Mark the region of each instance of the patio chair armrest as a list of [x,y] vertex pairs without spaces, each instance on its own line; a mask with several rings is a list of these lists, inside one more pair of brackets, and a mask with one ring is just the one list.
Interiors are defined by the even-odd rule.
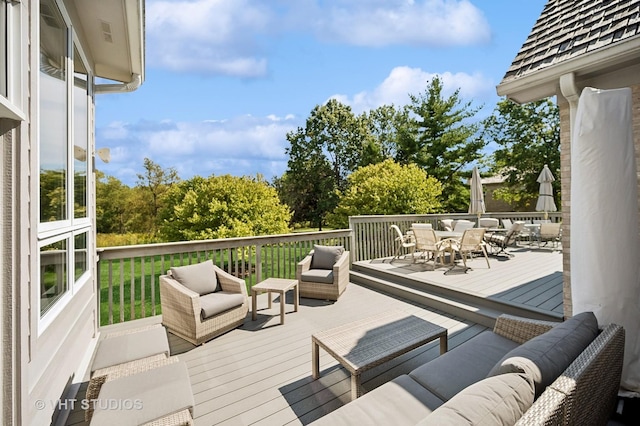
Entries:
[[311,265],[312,255],[313,251],[311,251],[308,255],[299,262],[298,263],[296,267],[296,276],[299,281],[301,277],[301,274],[309,270]]
[[182,314],[186,317],[200,318],[201,309],[200,302],[200,295],[184,286],[170,276],[163,274],[160,278],[160,288],[163,311],[167,309],[173,310]]
[[214,265],[214,270],[215,270],[217,279],[223,291],[230,292],[239,293],[243,295],[244,297],[248,297],[248,294],[245,281],[241,279],[236,277],[220,268]]
[[493,332],[518,343],[523,343],[537,336],[546,332],[559,323],[550,321],[537,320],[509,315],[504,315],[504,314],[497,317]]

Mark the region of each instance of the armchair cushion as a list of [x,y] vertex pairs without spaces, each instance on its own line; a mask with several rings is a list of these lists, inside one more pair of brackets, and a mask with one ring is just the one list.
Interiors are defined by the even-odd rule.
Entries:
[[220,291],[220,287],[217,279],[216,274],[212,260],[208,260],[197,264],[170,268],[171,274],[173,278],[186,287],[202,296],[214,292]]
[[311,265],[310,269],[332,269],[335,263],[337,262],[344,252],[344,246],[328,246],[314,245],[314,252],[312,258]]
[[243,294],[223,291],[219,291],[213,293],[207,294],[200,297],[201,315],[203,320],[237,307],[242,305],[245,301],[245,297]]
[[547,332],[535,337],[509,352],[491,369],[488,376],[514,372],[522,372],[533,378],[537,397],[552,383],[597,336],[598,332],[597,320],[592,312],[583,312],[557,325]]
[[303,281],[321,283],[333,284],[334,277],[333,275],[333,271],[329,269],[311,269],[301,274],[301,280]]

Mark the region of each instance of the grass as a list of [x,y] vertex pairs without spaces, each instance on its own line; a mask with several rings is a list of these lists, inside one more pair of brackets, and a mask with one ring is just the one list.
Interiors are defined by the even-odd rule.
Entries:
[[[113,303],[112,317],[114,323],[156,315],[161,313],[159,286],[159,277],[171,266],[171,259],[165,257],[163,266],[163,258],[159,256],[152,257],[148,256],[133,259],[133,273],[131,259],[124,259],[112,262],[111,277],[112,286],[109,288],[109,262],[100,262],[100,325],[110,324],[109,305],[109,296],[111,292]],[[297,263],[309,252],[308,248],[293,248],[276,245],[262,252],[262,279],[275,276],[280,277],[294,278]],[[248,291],[252,284],[256,284],[255,253],[251,253],[251,260],[252,270],[248,271],[248,261],[244,262],[244,277]],[[173,266],[185,265],[203,260],[203,256],[192,253],[173,259]],[[215,252],[214,264],[221,265],[221,258],[228,259],[229,251]],[[237,261],[239,272],[233,275],[239,276],[243,271],[242,267],[243,262]],[[132,280],[134,285],[133,304],[131,298]],[[223,264],[223,269],[228,270],[228,264],[226,260]],[[121,293],[123,297],[123,304],[119,303]],[[241,256],[234,251],[234,256]],[[144,286],[144,299],[142,296]]]

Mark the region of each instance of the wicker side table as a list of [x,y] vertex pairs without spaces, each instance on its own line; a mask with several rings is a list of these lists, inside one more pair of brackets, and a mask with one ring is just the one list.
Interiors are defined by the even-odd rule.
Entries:
[[269,278],[252,287],[251,291],[252,297],[252,319],[254,322],[257,318],[257,294],[267,292],[268,294],[268,308],[272,308],[272,300],[271,293],[276,293],[280,294],[280,324],[284,324],[285,320],[285,295],[288,290],[293,290],[294,294],[294,312],[298,312],[299,302],[299,289],[297,280],[289,279]]

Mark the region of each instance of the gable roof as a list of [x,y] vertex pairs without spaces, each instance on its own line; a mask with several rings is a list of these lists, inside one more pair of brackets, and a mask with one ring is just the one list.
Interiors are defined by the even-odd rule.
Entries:
[[[568,72],[585,75],[597,73],[624,63],[640,61],[640,0],[549,0],[543,10],[527,39],[516,56],[497,89],[499,95],[506,95],[518,102],[525,102],[554,95],[559,76]],[[523,87],[523,79],[528,87]]]

